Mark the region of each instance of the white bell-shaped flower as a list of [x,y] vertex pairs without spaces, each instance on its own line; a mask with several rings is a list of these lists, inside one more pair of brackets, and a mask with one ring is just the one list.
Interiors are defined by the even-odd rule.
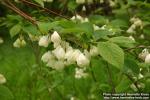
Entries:
[[138,57],[143,60],[145,60],[145,58],[149,53],[148,49],[146,49],[142,50],[142,51],[139,55]]
[[150,54],[146,55],[145,59],[145,63],[150,63]]
[[76,79],[85,78],[88,74],[84,72],[84,69],[79,68],[75,68],[75,77]]
[[132,39],[130,40],[135,41],[134,37],[131,35],[130,34],[129,39]]
[[50,40],[48,35],[44,36],[42,36],[39,41],[39,46],[48,47]]
[[85,0],[76,0],[77,5],[78,4],[82,4],[85,3]]
[[91,46],[90,51],[90,55],[93,56],[97,56],[99,54],[98,49],[96,46]]
[[64,61],[58,60],[54,65],[54,69],[59,70],[60,70],[64,69],[65,65],[64,67]]
[[25,46],[26,44],[25,40],[22,38],[18,38],[13,44],[13,46],[19,48]]
[[0,43],[1,45],[4,41],[0,36]]
[[57,31],[54,31],[52,35],[51,36],[51,41],[55,44],[60,44],[61,42],[61,38],[59,34],[58,35]]
[[43,54],[41,59],[43,62],[47,62],[52,60],[55,59],[54,55],[50,52],[52,51],[49,51]]
[[77,57],[76,62],[77,60],[77,65],[80,67],[88,66],[90,62],[88,58],[84,55],[82,53]]
[[54,50],[51,52],[55,55],[58,60],[61,60],[65,58],[65,50],[60,46],[59,46]]
[[58,62],[54,59],[51,59],[47,62],[46,66],[50,67],[54,69],[55,63]]
[[93,27],[95,31],[98,30],[100,30],[100,27],[94,24],[93,23]]
[[6,77],[5,79],[4,75],[0,74],[0,84],[2,84],[6,83]]

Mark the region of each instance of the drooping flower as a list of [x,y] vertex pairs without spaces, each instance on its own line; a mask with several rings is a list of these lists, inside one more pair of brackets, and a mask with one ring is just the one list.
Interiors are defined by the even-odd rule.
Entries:
[[82,4],[85,3],[85,0],[76,0],[77,5],[78,4]]
[[1,45],[4,41],[0,36],[0,43]]
[[48,46],[50,42],[49,36],[47,34],[46,36],[42,36],[39,41],[39,46],[48,47]]
[[146,49],[142,50],[142,51],[139,55],[138,57],[143,60],[145,60],[146,57],[149,53],[148,49]]
[[6,83],[6,77],[5,79],[4,75],[0,74],[0,84],[2,84]]
[[150,54],[146,55],[145,59],[145,63],[150,63]]
[[19,48],[25,46],[26,44],[25,40],[22,38],[18,38],[13,44],[13,46]]
[[85,78],[88,74],[84,72],[85,70],[86,69],[79,68],[75,68],[75,77],[76,79]]
[[58,60],[59,61],[55,62],[54,67],[54,69],[58,70],[62,70],[64,67],[64,61]]
[[55,44],[60,44],[61,42],[61,38],[57,32],[58,31],[54,31],[52,35],[51,36],[51,41]]
[[88,66],[90,62],[88,58],[84,55],[82,53],[77,57],[76,62],[77,60],[77,65],[80,67]]
[[58,60],[61,60],[65,58],[65,50],[60,46],[59,46],[54,50],[51,52],[55,55]]
[[96,46],[91,46],[90,51],[90,55],[93,56],[97,56],[99,54],[98,49]]
[[42,61],[47,63],[47,62],[52,60],[55,59],[55,58],[51,51],[49,51],[43,54],[41,59]]

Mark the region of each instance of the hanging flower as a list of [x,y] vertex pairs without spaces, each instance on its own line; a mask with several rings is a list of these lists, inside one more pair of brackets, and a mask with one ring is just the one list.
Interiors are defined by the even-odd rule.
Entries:
[[85,3],[85,0],[76,0],[77,5],[78,4],[82,4]]
[[90,62],[88,58],[84,57],[86,56],[81,53],[77,58],[76,61],[77,61],[77,65],[81,67],[88,66]]
[[6,79],[1,73],[0,75],[0,84],[2,84],[6,83]]
[[61,42],[61,38],[57,32],[58,31],[54,31],[52,35],[51,36],[51,41],[55,44],[60,44]]
[[143,60],[145,60],[146,57],[149,53],[148,49],[146,49],[142,50],[143,51],[139,54],[139,58]]
[[150,54],[146,55],[145,59],[145,63],[150,63]]
[[25,40],[22,38],[18,38],[13,44],[13,46],[19,48],[25,46],[26,44]]
[[61,60],[65,58],[65,53],[64,49],[60,46],[59,46],[54,50],[52,52],[56,57],[58,60]]
[[99,54],[98,49],[96,46],[91,46],[90,51],[90,55],[93,56],[97,56]]
[[46,36],[42,36],[39,41],[39,46],[48,47],[48,46],[50,42],[49,36],[47,34]]
[[51,52],[52,51],[47,51],[49,52],[44,53],[41,59],[43,62],[47,62],[56,58],[54,56]]

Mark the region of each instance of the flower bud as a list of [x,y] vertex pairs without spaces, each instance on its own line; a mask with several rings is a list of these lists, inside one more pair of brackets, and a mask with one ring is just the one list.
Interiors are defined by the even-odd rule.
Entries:
[[42,36],[39,41],[39,46],[48,47],[50,40],[49,41],[49,36]]
[[93,27],[95,31],[100,29],[100,27],[94,24],[93,23]]
[[1,73],[0,75],[0,84],[2,84],[6,83],[6,79]]
[[77,58],[76,61],[77,61],[77,65],[80,67],[88,66],[90,62],[88,58],[84,57],[86,56],[81,53]]
[[52,35],[51,36],[51,41],[55,44],[60,44],[61,42],[61,38],[57,32],[58,31],[54,31]]
[[135,41],[134,37],[131,35],[130,34],[129,39],[130,39],[134,41]]
[[65,58],[65,53],[64,49],[60,46],[59,46],[54,50],[52,52],[56,57],[58,60],[61,60]]
[[146,55],[145,59],[145,63],[150,63],[150,54]]

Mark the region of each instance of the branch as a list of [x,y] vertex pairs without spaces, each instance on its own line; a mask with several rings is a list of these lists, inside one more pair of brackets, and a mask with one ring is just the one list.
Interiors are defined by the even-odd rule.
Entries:
[[30,21],[31,23],[36,24],[36,20],[34,19],[30,16],[25,13],[19,9],[13,4],[8,0],[4,0],[6,1],[2,1],[2,4],[7,7],[21,16],[26,19]]
[[26,4],[26,5],[30,5],[30,6],[42,9],[46,12],[50,14],[53,14],[66,19],[69,20],[71,19],[69,18],[64,16],[53,11],[47,8],[44,8],[39,5],[36,4],[26,0],[18,0],[20,1]]

